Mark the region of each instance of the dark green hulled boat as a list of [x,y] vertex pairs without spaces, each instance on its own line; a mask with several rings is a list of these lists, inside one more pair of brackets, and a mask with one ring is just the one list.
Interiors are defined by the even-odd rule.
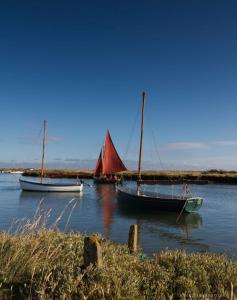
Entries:
[[144,117],[145,95],[143,91],[142,100],[142,109],[141,128],[140,149],[139,154],[138,175],[137,188],[131,189],[121,186],[116,187],[118,203],[119,206],[124,206],[145,209],[156,210],[177,211],[181,213],[185,212],[189,213],[198,211],[201,206],[202,206],[203,200],[201,197],[193,197],[190,192],[186,183],[184,186],[184,190],[182,195],[178,196],[156,193],[148,191],[143,191],[141,187],[141,172],[142,150],[143,139]]
[[117,193],[119,206],[130,207],[145,209],[153,209],[171,211],[176,211],[180,212],[182,211],[189,213],[198,211],[201,206],[202,206],[203,200],[201,197],[176,196],[163,194],[144,191],[137,193],[137,189],[130,189],[119,186],[116,187]]

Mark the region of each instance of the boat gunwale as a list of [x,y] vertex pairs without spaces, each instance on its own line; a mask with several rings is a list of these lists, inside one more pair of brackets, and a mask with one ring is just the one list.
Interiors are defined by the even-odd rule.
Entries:
[[[155,193],[153,195],[153,192],[145,191],[139,195],[136,194],[136,190],[134,189],[129,189],[129,191],[127,191],[123,188],[119,187],[116,187],[117,191],[121,192],[128,195],[129,196],[135,197],[139,197],[144,199],[148,199],[150,198],[160,200],[174,200],[181,201],[185,202],[190,200],[203,199],[202,197],[188,196],[184,197],[172,195],[167,194]],[[148,193],[147,195],[144,193]]]
[[58,187],[62,186],[63,187],[68,187],[81,186],[82,184],[83,183],[74,184],[70,184],[62,183],[64,184],[58,183],[42,183],[33,181],[29,181],[21,179],[18,180],[21,182],[23,182],[29,184],[41,186]]

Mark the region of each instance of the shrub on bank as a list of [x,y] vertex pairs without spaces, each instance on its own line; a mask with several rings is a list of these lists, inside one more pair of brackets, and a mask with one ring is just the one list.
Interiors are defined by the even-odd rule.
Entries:
[[131,255],[125,245],[118,245],[99,237],[102,245],[103,255],[103,267],[97,268],[90,266],[84,271],[83,266],[83,246],[84,236],[80,234],[65,234],[59,231],[47,230],[41,230],[40,232],[11,235],[4,233],[0,233],[0,299],[205,299],[218,299],[222,296],[230,298],[230,283],[237,287],[237,263],[222,255],[206,254],[187,254],[181,251],[162,251],[152,259],[141,259],[141,254]]

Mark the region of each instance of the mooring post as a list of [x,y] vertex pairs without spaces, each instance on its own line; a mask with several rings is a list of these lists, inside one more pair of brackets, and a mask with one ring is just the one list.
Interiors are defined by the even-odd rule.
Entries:
[[138,225],[136,224],[134,224],[130,226],[128,242],[128,247],[131,253],[133,253],[137,252],[138,248]]
[[234,300],[234,295],[233,288],[233,284],[231,281],[230,286],[230,300]]
[[95,236],[91,236],[89,237],[85,237],[84,240],[84,252],[83,256],[84,260],[84,267],[86,268],[91,264],[92,264],[97,267],[101,267],[102,265],[102,254],[100,242],[99,242],[97,237]]

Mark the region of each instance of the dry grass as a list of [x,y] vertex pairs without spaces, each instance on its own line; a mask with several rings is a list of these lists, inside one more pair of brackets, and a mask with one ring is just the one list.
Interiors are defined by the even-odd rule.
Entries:
[[[18,232],[14,235],[7,233],[0,233],[0,299],[202,299],[218,299],[223,295],[229,298],[231,281],[237,288],[237,263],[224,256],[211,254],[189,254],[179,251],[165,251],[160,253],[152,259],[141,259],[140,252],[136,255],[130,255],[126,245],[118,245],[98,236],[103,250],[103,268],[89,267],[83,271],[83,246],[84,236],[76,233],[65,234],[56,230],[47,230],[43,227],[38,231],[40,217],[32,224],[28,222],[24,225],[18,226]],[[197,295],[203,295],[198,298]]]
[[[44,172],[44,176],[50,178],[78,178],[76,177],[83,178],[92,178],[93,176],[93,171],[89,170],[74,170],[56,169],[49,169]],[[32,171],[27,171],[23,173],[23,176],[39,177],[40,175],[40,170],[34,170]]]
[[[204,171],[160,171],[148,170],[142,172],[142,179],[149,181],[166,181],[172,183],[178,182],[176,183],[181,183],[185,181],[197,182],[216,183],[222,183],[237,184],[237,172],[235,171],[212,170]],[[93,178],[93,171],[89,170],[47,170],[44,177],[55,178],[82,178],[89,179]],[[127,180],[137,180],[137,171],[127,171],[118,173],[123,176]],[[40,172],[35,170],[33,171],[27,171],[22,175],[36,177],[40,176]]]
[[[214,170],[202,171],[156,171],[150,170],[152,171],[142,171],[142,179],[150,181],[166,181],[172,183],[179,182],[181,183],[185,181],[196,182],[216,183],[237,184],[237,172],[233,171]],[[135,180],[137,179],[137,175],[135,171],[128,171],[126,172],[121,172],[125,179]]]

